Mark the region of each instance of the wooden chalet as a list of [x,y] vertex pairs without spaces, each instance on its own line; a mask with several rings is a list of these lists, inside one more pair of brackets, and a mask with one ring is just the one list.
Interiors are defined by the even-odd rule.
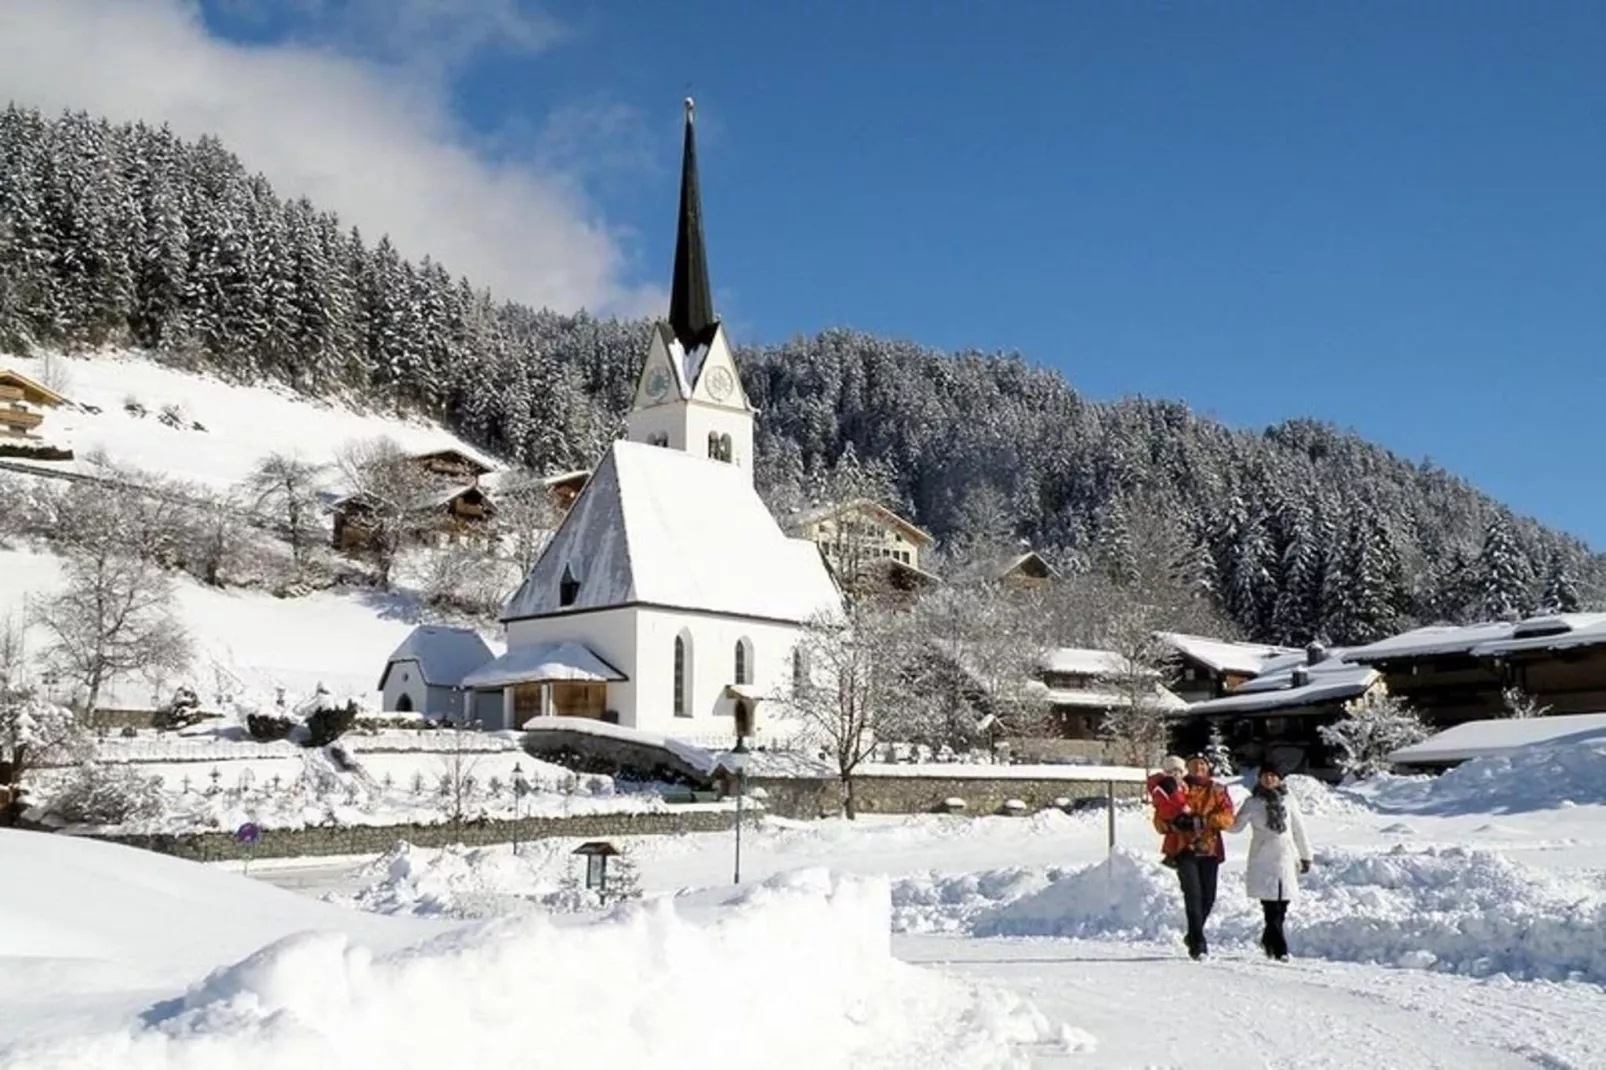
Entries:
[[801,535],[820,546],[827,560],[840,575],[850,573],[877,562],[893,562],[919,573],[922,554],[930,550],[936,540],[930,533],[876,501],[862,498],[814,509],[799,516],[793,525]]
[[38,431],[45,420],[47,410],[70,404],[65,396],[10,369],[0,369],[0,447],[13,446],[13,452],[35,453],[44,448],[46,444]]
[[476,481],[493,470],[491,466],[457,449],[448,448],[418,455],[410,458],[422,469],[445,480],[468,482]]
[[1379,671],[1390,691],[1417,709],[1430,726],[1441,729],[1506,714],[1505,692],[1514,688],[1555,714],[1588,713],[1606,709],[1606,613],[1581,613],[1541,616],[1513,622],[1489,622],[1465,626],[1440,625],[1421,628],[1350,651],[1349,659]]
[[1041,587],[1059,578],[1058,572],[1035,550],[1026,550],[996,563],[994,570],[994,580],[1010,586],[1026,589]]
[[1382,677],[1375,669],[1346,660],[1349,652],[1314,645],[1305,652],[1285,655],[1268,660],[1260,674],[1239,684],[1226,696],[1191,703],[1175,723],[1173,746],[1180,753],[1203,751],[1213,729],[1219,730],[1237,764],[1253,768],[1270,759],[1286,772],[1296,772],[1336,781],[1341,775],[1329,749],[1320,737],[1320,729],[1347,716],[1345,705],[1384,685]]
[[1301,652],[1293,648],[1224,640],[1173,632],[1158,632],[1155,637],[1170,653],[1169,687],[1188,704],[1224,697],[1263,672],[1268,664],[1277,659],[1285,659]]

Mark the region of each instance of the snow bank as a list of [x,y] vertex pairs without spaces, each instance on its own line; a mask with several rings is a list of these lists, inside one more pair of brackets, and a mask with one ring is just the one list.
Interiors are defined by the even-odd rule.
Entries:
[[155,1070],[294,1070],[321,1065],[390,1070],[491,1065],[520,1068],[599,1066],[705,1067],[713,1060],[735,1066],[1025,1067],[1024,1045],[1055,1040],[1046,1020],[1015,998],[896,962],[889,951],[887,885],[814,871],[767,883],[730,902],[713,922],[695,925],[665,901],[573,926],[531,916],[459,930],[399,956],[379,957],[339,933],[297,934],[212,974],[179,999],[155,1007],[133,1029],[0,1053],[9,1070],[101,1066]]
[[1517,813],[1585,805],[1606,805],[1606,737],[1553,746],[1533,746],[1510,754],[1474,759],[1435,777],[1383,777],[1357,785],[1350,791],[1379,809],[1397,812],[1417,812],[1429,814]]
[[[1335,851],[1320,855],[1289,918],[1295,954],[1340,960],[1438,969],[1450,972],[1606,983],[1606,893],[1598,887],[1489,852],[1447,848],[1414,852],[1400,846],[1386,853]],[[903,908],[894,922],[909,929],[965,928],[974,935],[1173,941],[1182,933],[1181,899],[1174,874],[1146,856],[1120,851],[1105,862],[1064,874],[1022,872],[899,883],[893,890],[894,903],[938,903],[948,910]],[[1229,869],[1222,874],[1222,890],[1211,924],[1211,937],[1217,944],[1254,944],[1262,926],[1259,906],[1242,895],[1241,870]]]
[[505,915],[530,898],[555,891],[569,862],[566,840],[541,840],[521,845],[518,856],[507,850],[451,846],[438,850],[420,850],[403,841],[359,872],[363,885],[353,896],[329,896],[331,901],[376,914],[445,917],[489,917]]

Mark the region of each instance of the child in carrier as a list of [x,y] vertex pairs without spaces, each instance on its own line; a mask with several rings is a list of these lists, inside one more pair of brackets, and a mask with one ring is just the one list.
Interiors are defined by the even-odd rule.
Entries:
[[[1162,761],[1160,771],[1151,775],[1146,782],[1147,793],[1155,812],[1155,825],[1169,827],[1177,818],[1191,813],[1184,779],[1186,772],[1185,761],[1177,756],[1168,756]],[[1168,867],[1176,868],[1175,853],[1163,853],[1161,862]]]

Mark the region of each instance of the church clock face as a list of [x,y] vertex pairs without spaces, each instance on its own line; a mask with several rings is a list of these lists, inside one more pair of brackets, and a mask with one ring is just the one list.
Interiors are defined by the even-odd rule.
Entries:
[[646,385],[646,391],[649,398],[655,401],[662,400],[668,392],[669,386],[669,376],[666,369],[658,367],[649,374]]
[[716,401],[723,401],[729,398],[734,391],[735,383],[733,376],[728,370],[722,367],[717,367],[710,372],[709,385],[709,393]]

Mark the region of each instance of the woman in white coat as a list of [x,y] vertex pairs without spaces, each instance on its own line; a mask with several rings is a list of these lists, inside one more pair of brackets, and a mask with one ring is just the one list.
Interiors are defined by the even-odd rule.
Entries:
[[1298,877],[1310,870],[1312,853],[1297,803],[1288,793],[1279,771],[1269,765],[1260,769],[1256,785],[1250,797],[1238,811],[1231,831],[1240,832],[1247,827],[1253,831],[1247,859],[1246,882],[1248,896],[1261,901],[1265,922],[1261,944],[1267,956],[1281,961],[1287,959],[1289,953],[1284,927],[1288,906],[1298,895]]

